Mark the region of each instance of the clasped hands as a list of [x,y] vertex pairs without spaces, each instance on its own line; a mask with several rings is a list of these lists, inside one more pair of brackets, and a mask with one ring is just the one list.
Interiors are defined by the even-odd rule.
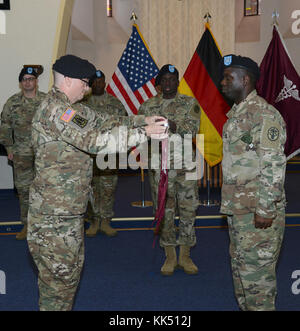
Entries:
[[175,132],[176,130],[176,125],[174,122],[167,119],[161,116],[152,116],[144,118],[147,125],[145,128],[147,136],[151,137],[155,139],[161,139],[159,140],[166,139],[168,136],[168,131]]

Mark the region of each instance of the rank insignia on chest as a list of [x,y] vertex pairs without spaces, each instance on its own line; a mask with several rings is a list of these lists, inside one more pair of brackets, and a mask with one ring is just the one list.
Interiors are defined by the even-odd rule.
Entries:
[[63,115],[59,118],[63,121],[67,123],[70,122],[70,121],[74,116],[76,113],[76,111],[70,108],[69,108],[62,114]]
[[83,128],[87,125],[88,121],[88,120],[76,114],[73,118],[72,121],[73,122],[80,127]]
[[241,138],[241,139],[244,143],[251,144],[252,142],[252,138],[249,132],[245,133]]

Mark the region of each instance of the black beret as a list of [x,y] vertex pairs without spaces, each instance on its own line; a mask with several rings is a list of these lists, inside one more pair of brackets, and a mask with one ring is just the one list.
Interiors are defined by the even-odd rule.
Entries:
[[93,84],[93,83],[96,79],[104,77],[105,79],[105,75],[101,70],[97,70],[93,76],[89,79],[89,84],[90,88]]
[[221,62],[220,65],[222,74],[224,70],[225,69],[229,67],[235,67],[244,69],[253,74],[257,80],[258,80],[260,73],[259,67],[257,63],[251,59],[247,57],[239,56],[237,56],[233,54],[230,54],[223,57]]
[[160,83],[161,76],[162,75],[158,74],[155,79],[155,84],[154,82],[155,87],[161,84]]
[[95,78],[98,78],[105,77],[105,75],[101,70],[97,70],[95,74]]
[[175,66],[170,64],[165,64],[160,70],[156,78],[157,80],[157,85],[161,84],[160,83],[160,81],[163,75],[168,73],[176,75],[177,79],[179,78],[179,73]]
[[19,82],[21,82],[25,74],[26,75],[32,75],[36,77],[38,77],[38,73],[36,69],[32,67],[27,67],[22,69],[19,75]]
[[65,76],[72,78],[82,79],[83,78],[89,78],[96,74],[96,69],[94,65],[88,61],[84,59],[82,59],[74,55],[65,55],[58,59],[53,65],[52,69],[57,72],[60,73]]

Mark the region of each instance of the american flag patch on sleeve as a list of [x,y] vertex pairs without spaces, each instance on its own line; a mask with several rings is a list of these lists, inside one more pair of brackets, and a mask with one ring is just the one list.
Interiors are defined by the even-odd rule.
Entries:
[[71,120],[74,116],[76,113],[76,111],[70,108],[68,108],[62,115],[60,118],[62,121],[67,122],[67,123],[71,121]]

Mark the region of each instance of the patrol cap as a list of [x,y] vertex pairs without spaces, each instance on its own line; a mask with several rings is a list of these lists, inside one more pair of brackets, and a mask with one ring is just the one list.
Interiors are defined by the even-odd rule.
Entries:
[[19,82],[21,82],[25,74],[26,75],[32,75],[36,77],[37,79],[38,75],[37,70],[35,68],[31,67],[27,67],[22,69],[19,75]]
[[160,81],[163,75],[168,73],[176,75],[177,79],[179,78],[179,73],[177,69],[176,69],[174,65],[170,64],[165,64],[160,70],[156,78],[157,80],[157,85],[161,84],[160,83]]
[[223,75],[224,68],[225,69],[229,67],[235,67],[244,69],[253,74],[257,81],[259,78],[260,72],[258,64],[250,58],[241,56],[237,56],[233,54],[230,54],[223,57],[220,66],[220,68]]
[[74,55],[65,55],[56,60],[56,61],[53,65],[52,69],[57,72],[60,73],[65,76],[72,78],[82,79],[83,78],[89,78],[96,74],[96,69],[94,65],[88,61]]

